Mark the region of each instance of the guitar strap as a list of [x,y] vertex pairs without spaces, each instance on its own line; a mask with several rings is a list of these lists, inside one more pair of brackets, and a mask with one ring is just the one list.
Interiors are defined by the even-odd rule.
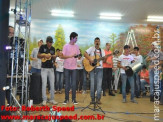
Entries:
[[99,51],[100,49],[100,55],[102,58],[102,52],[100,47]]

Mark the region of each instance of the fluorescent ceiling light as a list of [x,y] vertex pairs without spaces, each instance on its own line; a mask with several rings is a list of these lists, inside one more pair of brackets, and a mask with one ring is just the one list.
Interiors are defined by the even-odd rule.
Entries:
[[74,17],[74,15],[72,14],[61,14],[55,13],[51,13],[52,17],[53,16],[66,17]]
[[113,17],[109,16],[111,17],[107,16],[100,16],[100,19],[110,19],[114,20],[112,19],[116,20],[120,20],[122,18],[120,17]]
[[100,13],[100,16],[108,16],[117,17],[121,17],[122,15],[118,13]]
[[74,14],[74,12],[73,11],[63,10],[52,10],[51,13],[66,14]]
[[74,17],[74,12],[73,11],[63,10],[52,10],[51,13],[52,16],[67,17]]
[[147,21],[158,22],[163,22],[163,19],[147,19]]
[[118,13],[100,13],[100,19],[109,19],[116,20],[120,20],[122,15]]
[[146,18],[151,19],[163,19],[163,16],[149,16]]
[[163,22],[163,16],[148,16],[147,19],[147,21],[158,22]]

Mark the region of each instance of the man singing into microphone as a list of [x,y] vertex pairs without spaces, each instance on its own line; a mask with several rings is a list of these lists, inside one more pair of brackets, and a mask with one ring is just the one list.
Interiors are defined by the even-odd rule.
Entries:
[[[102,103],[100,102],[101,96],[101,90],[102,86],[103,72],[103,64],[101,60],[100,62],[100,66],[98,66],[93,70],[90,72],[91,88],[91,103],[92,105],[95,101],[94,91],[96,91],[93,89],[97,89],[97,103],[100,104]],[[84,54],[85,58],[86,58],[91,62],[89,63],[93,63],[93,60],[89,57],[91,56],[95,56],[96,58],[96,54],[97,55],[101,57],[105,56],[105,54],[104,50],[100,48],[100,38],[96,37],[94,41],[95,46],[89,48],[89,50],[88,48]],[[94,88],[95,85],[98,88]]]

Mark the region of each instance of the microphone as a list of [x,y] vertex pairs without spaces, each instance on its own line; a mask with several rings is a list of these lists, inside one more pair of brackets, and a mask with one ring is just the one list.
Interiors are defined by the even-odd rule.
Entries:
[[10,89],[10,87],[8,86],[4,86],[3,89],[5,91]]

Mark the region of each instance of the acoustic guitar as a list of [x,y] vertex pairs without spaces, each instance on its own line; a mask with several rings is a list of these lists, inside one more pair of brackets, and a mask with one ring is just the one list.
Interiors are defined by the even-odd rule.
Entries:
[[88,72],[92,71],[95,67],[100,66],[100,63],[99,63],[102,59],[103,61],[105,57],[106,58],[112,55],[113,54],[109,54],[103,57],[99,57],[101,56],[96,55],[96,59],[95,60],[95,56],[90,56],[90,57],[93,61],[92,65],[87,58],[84,58],[83,60],[83,64],[85,68],[86,71]]
[[52,55],[50,53],[46,54],[47,53],[43,53],[40,55],[49,55],[51,57],[49,58],[42,58],[41,60],[43,63],[47,61],[47,60],[51,60]]

